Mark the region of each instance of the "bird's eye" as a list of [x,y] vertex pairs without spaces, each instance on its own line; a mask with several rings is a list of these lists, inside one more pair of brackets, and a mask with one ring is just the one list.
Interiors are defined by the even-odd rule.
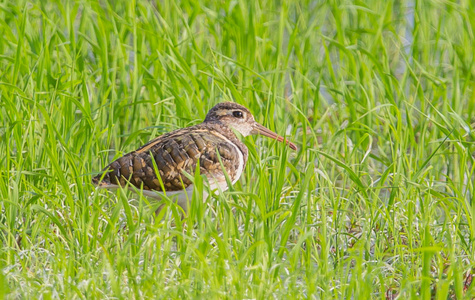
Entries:
[[233,114],[234,117],[239,118],[243,118],[243,114],[242,111],[234,111]]

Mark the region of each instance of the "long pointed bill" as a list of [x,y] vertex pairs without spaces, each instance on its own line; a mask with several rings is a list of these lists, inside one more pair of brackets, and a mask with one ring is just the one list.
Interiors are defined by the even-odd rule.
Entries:
[[[268,129],[262,125],[256,122],[253,127],[254,127],[252,131],[251,130],[251,134],[256,134],[266,136],[270,138],[274,139],[280,142],[284,142],[284,138],[283,137]],[[297,149],[296,145],[291,142],[287,140],[285,140],[286,144],[293,150],[297,150]]]

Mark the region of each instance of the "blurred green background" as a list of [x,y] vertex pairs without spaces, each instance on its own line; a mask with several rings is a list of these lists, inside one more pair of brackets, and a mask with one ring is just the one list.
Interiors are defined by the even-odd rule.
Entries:
[[[474,147],[475,101],[475,3],[469,0],[449,1],[40,1],[1,1],[0,7],[0,298],[86,299],[123,298],[181,298],[244,299],[293,298],[472,299],[475,295],[471,284],[475,258]],[[163,133],[202,122],[209,108],[221,101],[235,101],[248,107],[259,122],[290,139],[300,147],[296,153],[266,138],[245,138],[251,156],[241,180],[229,191],[194,203],[191,213],[183,221],[172,204],[164,220],[156,219],[148,199],[126,191],[110,193],[93,188],[90,177],[111,161]]]

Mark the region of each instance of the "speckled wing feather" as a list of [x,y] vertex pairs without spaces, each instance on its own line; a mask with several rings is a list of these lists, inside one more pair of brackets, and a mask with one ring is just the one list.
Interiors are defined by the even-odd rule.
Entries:
[[[190,185],[191,181],[184,175],[183,171],[193,175],[198,161],[200,165],[200,172],[210,178],[224,179],[222,168],[219,162],[217,152],[218,151],[224,166],[232,181],[238,178],[247,159],[247,149],[235,136],[229,129],[202,123],[193,127],[177,130],[159,137],[151,141],[135,151],[131,152],[116,160],[103,169],[102,173],[93,178],[93,183],[103,187],[114,185],[126,185],[127,181],[138,188],[149,190],[163,191],[156,174],[153,161],[155,162],[166,191],[177,191],[182,190]],[[236,161],[239,157],[244,158],[241,162]],[[227,130],[226,136],[222,131]],[[228,138],[231,132],[231,140]]]

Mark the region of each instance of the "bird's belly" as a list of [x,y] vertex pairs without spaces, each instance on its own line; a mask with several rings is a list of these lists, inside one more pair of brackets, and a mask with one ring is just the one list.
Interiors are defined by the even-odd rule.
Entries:
[[[166,192],[166,196],[173,201],[183,209],[187,213],[190,206],[190,202],[192,198],[193,194],[193,183],[185,189],[178,191],[174,191]],[[162,192],[154,191],[150,190],[142,190],[143,195],[154,199],[161,200],[165,194]],[[206,199],[207,197],[207,193],[203,191],[203,198]],[[136,189],[128,188],[133,191]]]
[[[177,191],[172,191],[166,192],[166,196],[173,201],[183,209],[187,213],[191,204],[190,202],[193,195],[194,185],[190,184],[187,188]],[[213,178],[208,178],[210,191],[215,191],[215,195],[220,191],[224,191],[228,189],[228,186],[224,177],[224,176],[219,179]],[[162,200],[165,193],[160,191],[150,190],[140,190],[143,195],[149,198],[158,200]],[[105,189],[112,190],[120,188],[119,185],[112,184],[105,187],[98,187]],[[197,197],[195,198],[203,200],[207,199],[209,194],[206,190],[202,190],[202,197]],[[137,193],[138,188],[129,186],[128,189],[133,192]],[[234,180],[233,182],[233,183],[237,180]]]

